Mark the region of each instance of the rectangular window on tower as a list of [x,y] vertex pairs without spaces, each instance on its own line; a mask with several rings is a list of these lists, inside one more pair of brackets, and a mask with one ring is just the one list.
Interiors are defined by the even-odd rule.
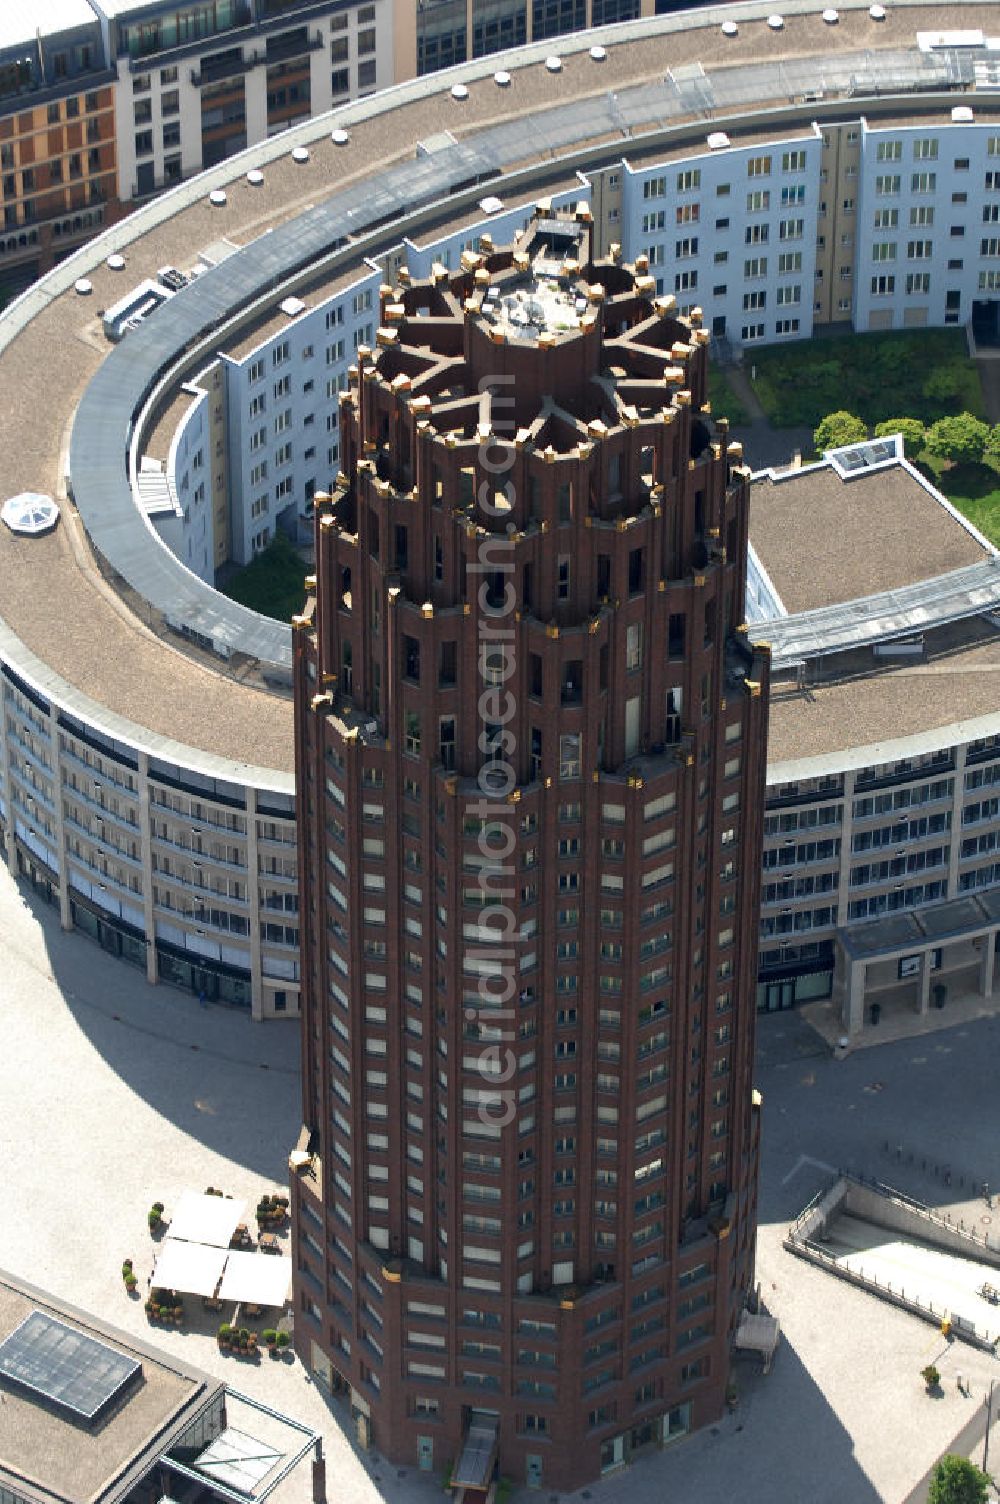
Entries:
[[457,645],[455,641],[444,641],[439,644],[439,686],[444,687],[452,686],[456,683]]
[[642,668],[642,623],[635,623],[628,626],[626,630],[626,668],[629,673],[637,671]]
[[581,773],[580,754],[580,743],[581,739],[578,733],[560,735],[560,779],[572,779],[579,778]]
[[445,769],[450,771],[455,769],[455,716],[440,717],[439,726],[439,760]]

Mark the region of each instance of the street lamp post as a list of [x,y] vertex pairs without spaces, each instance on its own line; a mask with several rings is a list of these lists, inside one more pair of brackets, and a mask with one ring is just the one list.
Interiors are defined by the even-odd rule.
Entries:
[[991,1378],[986,1402],[987,1414],[987,1419],[984,1440],[984,1447],[982,1467],[982,1471],[986,1474],[987,1470],[990,1431],[992,1420],[992,1399],[995,1380]]

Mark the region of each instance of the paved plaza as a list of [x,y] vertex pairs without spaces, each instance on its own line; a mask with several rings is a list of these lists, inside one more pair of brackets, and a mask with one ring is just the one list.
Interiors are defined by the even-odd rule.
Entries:
[[[337,1504],[426,1504],[441,1498],[439,1476],[390,1466],[376,1455],[360,1457],[342,1428],[343,1410],[330,1406],[297,1361],[248,1363],[219,1353],[208,1317],[181,1330],[149,1331],[141,1299],[129,1301],[119,1279],[122,1257],[133,1257],[143,1291],[154,1248],[144,1218],[154,1198],[170,1208],[183,1188],[213,1185],[251,1200],[287,1183],[286,1156],[298,1133],[297,1025],[260,1024],[145,980],[83,937],[60,931],[57,915],[0,870],[0,1015],[4,1067],[0,1109],[0,1159],[4,1212],[0,1222],[0,1266],[177,1354],[323,1432],[328,1459],[328,1497]],[[627,1471],[583,1491],[596,1504],[801,1504],[921,1504],[913,1492],[935,1459],[968,1423],[972,1451],[989,1377],[1000,1377],[999,1364],[786,1253],[780,1243],[788,1224],[835,1167],[864,1170],[987,1230],[1000,1219],[970,1188],[984,1179],[1000,1189],[996,1065],[1000,1055],[1000,1018],[980,1018],[934,1034],[859,1050],[840,1062],[801,1017],[781,1015],[760,1020],[757,1080],[765,1100],[758,1274],[766,1304],[781,1319],[782,1339],[770,1376],[741,1359],[736,1369],[740,1400],[733,1414],[667,1453],[641,1455]],[[279,1489],[278,1504],[306,1504],[311,1482],[307,1465]],[[918,1370],[933,1359],[943,1374],[941,1397],[926,1398]],[[968,1399],[956,1387],[959,1372],[972,1388]]]

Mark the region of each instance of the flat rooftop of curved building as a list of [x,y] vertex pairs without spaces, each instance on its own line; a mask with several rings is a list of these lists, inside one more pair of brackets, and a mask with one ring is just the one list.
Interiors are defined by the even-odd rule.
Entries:
[[[686,90],[683,69],[712,73],[716,112],[787,103],[802,81],[843,66],[842,59],[866,52],[874,67],[884,49],[886,83],[892,78],[896,50],[914,48],[917,29],[1000,27],[1000,9],[984,6],[894,6],[881,24],[871,21],[867,8],[841,9],[838,27],[824,25],[818,6],[794,0],[781,31],[768,29],[766,5],[682,13],[610,29],[601,35],[608,58],[591,62],[585,41],[563,38],[503,57],[512,83],[502,90],[493,82],[490,59],[463,69],[470,94],[460,103],[449,95],[450,75],[426,78],[339,110],[336,118],[351,129],[348,148],[332,144],[329,120],[309,122],[155,201],[73,257],[0,319],[0,339],[31,311],[32,317],[0,354],[0,411],[7,439],[0,453],[0,497],[35,489],[62,497],[72,419],[85,389],[109,353],[97,312],[122,296],[123,278],[103,265],[109,250],[120,249],[127,256],[129,286],[167,264],[187,266],[198,250],[224,237],[239,246],[308,209],[337,187],[360,186],[394,165],[414,164],[414,143],[450,129],[462,143],[471,133],[504,124],[521,129],[507,139],[505,168],[536,163],[551,170],[553,151],[604,142],[608,156],[642,156],[641,130],[696,120],[700,141],[710,127],[704,88]],[[3,619],[27,650],[81,695],[141,728],[233,763],[290,772],[293,764],[292,704],[223,674],[221,666],[155,634],[103,580],[73,509],[64,505],[64,525],[45,538],[20,541],[0,529],[0,571],[4,580]],[[53,292],[61,279],[86,274],[94,284],[92,297]],[[223,208],[209,206],[207,188],[225,182],[228,198]],[[254,189],[243,177],[250,164],[263,167],[266,185]],[[311,147],[308,164],[292,164],[290,148],[304,141]],[[562,72],[550,74],[541,62],[548,50],[564,57]],[[627,117],[617,118],[624,90],[645,81],[649,86],[630,96]],[[739,37],[727,39],[718,28],[722,17],[739,19]],[[446,203],[433,229],[455,216],[455,203]],[[482,213],[473,205],[464,219],[476,221]],[[272,301],[260,311],[265,319],[275,311]],[[855,97],[852,114],[865,108]]]
[[896,462],[850,474],[825,461],[799,470],[756,477],[751,492],[750,539],[788,613],[804,612],[902,588],[988,559],[992,552],[977,533],[907,464]]
[[768,749],[769,779],[778,783],[815,775],[821,768],[803,766],[811,759],[831,759],[831,766],[863,765],[915,754],[920,749],[913,743],[906,752],[892,744],[926,737],[929,750],[940,727],[962,726],[957,740],[988,734],[971,723],[988,717],[995,721],[1000,698],[1000,632],[985,627],[978,640],[922,660],[872,665],[852,676],[798,690],[790,685],[772,685]]

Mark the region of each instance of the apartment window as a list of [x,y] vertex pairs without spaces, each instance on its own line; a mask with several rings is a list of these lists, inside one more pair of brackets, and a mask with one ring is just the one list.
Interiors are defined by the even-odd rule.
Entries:
[[891,161],[900,161],[902,157],[902,140],[882,140],[876,144],[876,160],[880,162]]
[[675,217],[675,222],[678,226],[682,225],[698,223],[700,218],[700,208],[697,203],[681,205],[677,207]]
[[919,138],[913,141],[913,160],[938,160],[938,139],[926,138]]
[[560,779],[572,779],[580,777],[580,735],[576,733],[560,735]]
[[893,175],[877,175],[875,179],[875,195],[880,196],[893,196],[899,194],[901,186],[901,178],[899,174]]
[[642,665],[642,623],[628,625],[626,632],[626,668],[629,673],[639,670]]
[[801,285],[789,285],[778,288],[776,292],[776,305],[781,306],[798,306],[801,301]]
[[932,227],[934,222],[934,207],[929,205],[920,205],[911,207],[909,215],[909,223],[911,227]]
[[696,289],[698,284],[698,275],[697,270],[692,269],[679,272],[675,275],[674,282],[674,291],[679,292],[688,291]]
[[775,333],[780,336],[795,334],[799,332],[800,322],[798,318],[777,319],[775,326]]
[[746,227],[744,239],[746,245],[767,244],[769,236],[769,227],[767,223],[756,223]]
[[781,253],[778,258],[777,270],[779,275],[800,272],[802,268],[802,252],[793,252],[791,253]]
[[745,343],[763,339],[765,336],[765,325],[762,323],[756,323],[742,326],[741,333],[741,339]]
[[747,194],[746,203],[746,209],[748,213],[762,212],[769,209],[770,195],[768,190],[754,190]]
[[930,290],[930,274],[925,272],[907,274],[905,288],[907,294],[927,294]]
[[175,115],[179,113],[179,92],[177,89],[164,92],[161,96],[161,113],[165,116]]
[[895,290],[895,279],[894,275],[881,274],[871,277],[871,292],[873,296],[891,296]]
[[875,211],[874,224],[874,229],[894,229],[898,227],[899,219],[899,208],[883,208]]
[[803,149],[782,153],[782,172],[788,172],[804,171],[806,167],[806,153]]
[[[682,171],[677,174],[676,184],[678,193],[686,193],[700,189],[701,183],[701,169],[690,169]],[[660,179],[661,184],[664,179]]]
[[910,241],[907,245],[907,260],[924,259],[930,259],[932,252],[932,241],[923,240],[921,241]]
[[762,278],[767,275],[768,265],[767,257],[755,257],[744,260],[744,280]]
[[771,159],[770,155],[764,155],[762,156],[752,157],[747,160],[747,176],[750,177],[769,175],[771,171]]
[[643,184],[643,198],[647,200],[652,198],[663,197],[666,191],[665,184],[665,177],[661,175],[656,177],[647,178]]
[[911,175],[911,192],[916,193],[932,193],[936,191],[936,173],[930,172],[916,172]]
[[[805,203],[806,191],[805,184],[785,185],[781,188],[780,203],[782,208],[796,206]],[[853,200],[845,200],[845,206],[846,212],[853,212]]]
[[872,245],[872,261],[877,262],[890,262],[896,260],[897,246],[895,242],[877,242]]
[[766,306],[766,291],[762,290],[754,290],[743,295],[743,311],[760,310]]

